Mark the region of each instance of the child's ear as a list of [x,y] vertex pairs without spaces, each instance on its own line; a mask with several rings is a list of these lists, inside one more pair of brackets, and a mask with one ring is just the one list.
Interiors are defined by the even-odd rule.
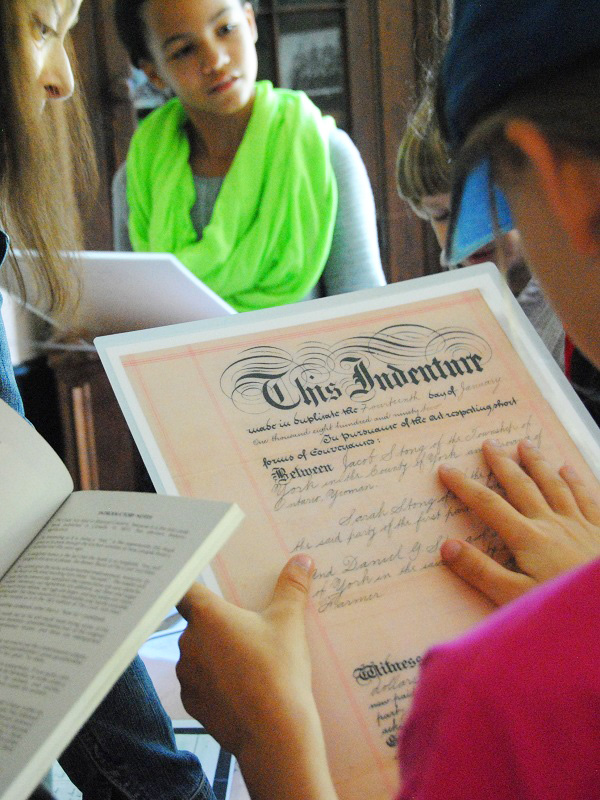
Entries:
[[145,73],[148,79],[154,86],[160,90],[166,90],[168,87],[157,71],[153,61],[144,59],[141,59],[139,65],[140,69]]
[[535,124],[525,119],[514,119],[506,124],[505,137],[523,152],[537,174],[541,187],[545,192],[550,207],[563,227],[575,250],[582,256],[600,256],[600,161],[563,149],[559,151],[551,144]]

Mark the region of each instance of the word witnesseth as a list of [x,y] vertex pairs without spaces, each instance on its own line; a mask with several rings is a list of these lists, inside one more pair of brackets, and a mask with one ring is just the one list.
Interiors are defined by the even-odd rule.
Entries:
[[416,656],[405,659],[401,661],[390,661],[386,660],[378,663],[372,662],[360,666],[353,671],[353,677],[359,685],[364,684],[376,679],[382,678],[388,675],[417,667],[421,660],[421,656]]

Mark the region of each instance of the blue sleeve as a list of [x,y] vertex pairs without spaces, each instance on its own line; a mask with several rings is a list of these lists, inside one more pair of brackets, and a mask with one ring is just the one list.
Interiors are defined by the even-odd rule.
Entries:
[[[24,411],[21,397],[16,382],[10,354],[8,342],[3,322],[0,313],[0,398],[6,402],[14,409],[24,416]],[[0,231],[0,268],[7,269],[4,263],[8,250],[8,246],[9,242],[8,237],[3,231]],[[0,310],[2,303],[2,297],[0,293]]]

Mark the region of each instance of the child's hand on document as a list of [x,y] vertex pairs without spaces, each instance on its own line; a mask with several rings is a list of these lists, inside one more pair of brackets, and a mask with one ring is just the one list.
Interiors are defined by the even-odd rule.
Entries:
[[439,473],[442,483],[478,517],[497,532],[511,551],[521,572],[516,572],[504,567],[469,543],[449,539],[442,547],[442,556],[446,564],[458,575],[499,605],[509,602],[535,586],[568,570],[592,560],[600,555],[600,484],[590,489],[571,468],[566,466],[557,471],[552,468],[537,448],[527,441],[518,444],[519,465],[504,449],[493,442],[483,443],[483,454],[487,464],[506,493],[506,500],[496,492],[456,470],[441,467]]
[[177,668],[183,705],[223,747],[235,755],[253,800],[276,797],[280,800],[302,797],[307,799],[334,800],[336,796],[329,776],[320,721],[311,689],[311,667],[305,631],[304,616],[314,565],[308,556],[295,556],[285,566],[278,580],[271,602],[262,613],[251,612],[229,603],[196,583],[177,607],[189,625],[180,638],[180,658]]

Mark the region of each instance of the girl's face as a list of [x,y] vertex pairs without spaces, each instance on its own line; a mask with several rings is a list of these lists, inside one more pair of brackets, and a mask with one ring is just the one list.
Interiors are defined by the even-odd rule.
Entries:
[[257,69],[257,57],[255,43],[258,35],[252,5],[235,0],[148,0],[143,8],[148,46],[154,62],[142,65],[152,81],[162,88],[169,87],[179,98],[187,111],[214,114],[234,114],[244,110],[254,98]]
[[[522,268],[524,255],[518,231],[514,230],[502,236],[498,243],[493,241],[478,250],[462,262],[462,266],[470,266],[490,261],[504,268],[507,276]],[[450,194],[438,194],[430,196],[424,196],[421,200],[419,208],[422,216],[431,224],[439,245],[442,250],[441,259],[442,266],[446,266],[444,254],[450,216]],[[502,263],[500,263],[499,246],[502,252]]]
[[443,193],[422,197],[419,208],[421,214],[431,225],[439,245],[443,252],[445,246],[450,216],[450,194]]
[[74,88],[74,79],[69,59],[65,47],[65,42],[72,27],[76,24],[81,0],[27,0],[27,40],[29,44],[28,50],[31,58],[32,76],[39,99],[40,112],[44,107],[47,100],[62,100],[71,96]]

